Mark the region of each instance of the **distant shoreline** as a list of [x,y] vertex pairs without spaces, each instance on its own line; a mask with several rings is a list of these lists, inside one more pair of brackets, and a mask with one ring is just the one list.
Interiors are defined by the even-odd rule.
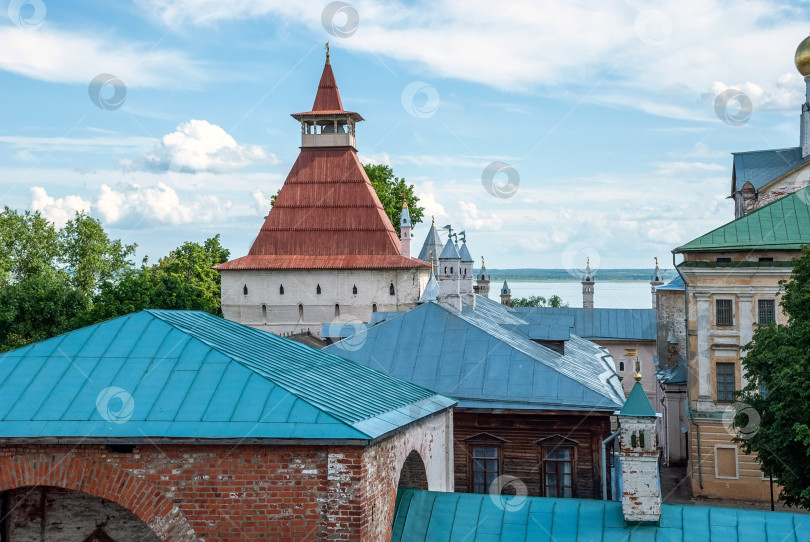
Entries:
[[[511,280],[529,282],[562,282],[566,281],[579,282],[582,269],[571,272],[565,269],[546,269],[525,268],[521,269],[487,269],[491,280]],[[644,281],[649,282],[655,270],[651,269],[598,269],[593,274],[593,279],[597,282],[620,281]],[[674,269],[659,269],[662,281],[666,283],[678,276]],[[476,274],[480,271],[475,269]]]

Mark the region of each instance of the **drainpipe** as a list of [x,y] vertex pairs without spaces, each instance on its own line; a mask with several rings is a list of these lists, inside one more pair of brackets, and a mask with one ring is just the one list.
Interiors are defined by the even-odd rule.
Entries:
[[662,397],[661,402],[663,409],[664,446],[664,461],[666,466],[669,466],[669,445],[668,422],[668,408],[665,397]]
[[602,499],[607,501],[607,471],[606,448],[607,443],[615,439],[620,434],[620,430],[617,430],[601,442],[601,468],[602,480],[601,478],[602,486]]
[[[696,427],[697,447],[697,457],[699,481],[699,487],[703,490],[702,460],[700,425],[695,421],[692,410],[689,406],[689,402],[691,399],[691,378],[687,377],[687,406],[690,422]],[[687,288],[687,283],[686,278],[675,263],[675,253],[673,250],[673,266],[684,282],[684,301],[686,338],[685,336],[686,360],[688,365],[690,362],[690,345],[688,320],[689,308],[689,298]]]

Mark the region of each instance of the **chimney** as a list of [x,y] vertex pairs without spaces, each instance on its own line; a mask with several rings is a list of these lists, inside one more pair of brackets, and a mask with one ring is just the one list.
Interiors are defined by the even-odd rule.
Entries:
[[655,424],[658,417],[641,385],[641,375],[637,370],[635,377],[636,382],[622,409],[618,414],[620,433],[620,448],[619,455],[622,465],[622,510],[626,524],[658,524],[661,514],[661,502],[660,483]]

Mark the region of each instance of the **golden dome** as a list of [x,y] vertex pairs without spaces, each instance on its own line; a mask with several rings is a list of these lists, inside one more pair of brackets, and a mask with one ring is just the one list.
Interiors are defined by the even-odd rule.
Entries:
[[799,44],[795,54],[795,65],[802,76],[810,76],[810,35]]

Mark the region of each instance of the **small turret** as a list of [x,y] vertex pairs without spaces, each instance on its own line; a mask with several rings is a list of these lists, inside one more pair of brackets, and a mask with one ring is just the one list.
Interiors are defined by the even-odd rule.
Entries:
[[403,204],[401,213],[400,224],[401,255],[405,257],[410,257],[411,241],[411,228],[412,226],[406,199],[403,193]]
[[422,248],[419,254],[418,258],[424,261],[429,261],[429,255],[432,251],[435,263],[437,257],[441,254],[443,246],[442,242],[435,225],[435,218],[432,217],[431,225]]
[[620,447],[619,454],[622,464],[622,508],[625,522],[629,524],[658,523],[661,515],[661,499],[659,479],[658,454],[656,443],[656,418],[658,417],[641,385],[641,375],[637,366],[635,377],[636,381],[622,409],[618,414],[620,434]]
[[594,308],[594,283],[593,274],[590,267],[590,259],[588,258],[582,281],[583,308]]
[[421,296],[420,295],[419,303],[434,301],[438,299],[440,292],[439,286],[435,277],[433,261],[433,256],[432,251],[429,253],[431,268],[429,279]]
[[506,280],[505,279],[500,293],[501,304],[511,306],[511,291]]
[[655,269],[650,282],[651,286],[652,302],[652,308],[655,309],[657,308],[657,299],[656,288],[663,285],[665,283],[662,279],[657,257],[655,257]]
[[482,261],[481,268],[476,276],[476,282],[475,291],[476,293],[485,297],[488,297],[490,289],[490,277],[487,270],[485,266],[484,258],[482,255]]
[[475,302],[474,282],[473,265],[474,261],[466,244],[466,235],[464,230],[458,233],[462,241],[459,252],[460,256],[460,292],[463,304],[474,308]]
[[461,257],[455,245],[450,235],[439,257],[439,263],[438,280],[440,292],[438,301],[459,312],[461,311],[462,305],[460,289],[460,275]]

